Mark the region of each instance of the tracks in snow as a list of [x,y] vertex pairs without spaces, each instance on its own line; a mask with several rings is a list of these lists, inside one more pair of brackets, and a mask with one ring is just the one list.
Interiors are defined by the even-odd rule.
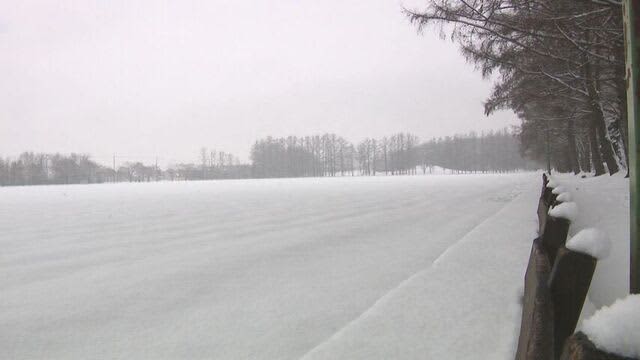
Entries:
[[492,214],[483,219],[476,224],[457,240],[447,247],[426,267],[419,270],[410,276],[403,280],[396,286],[379,298],[369,307],[357,317],[350,321],[326,339],[312,348],[300,357],[301,360],[307,360],[313,357],[314,353],[326,345],[337,339],[350,328],[369,316],[381,305],[388,301],[406,285],[430,270],[437,265],[440,260],[445,257],[448,252],[457,246],[472,232],[481,225],[495,217],[497,213],[517,198],[520,193],[519,190],[514,196],[513,192],[509,194],[508,201],[503,201],[503,205]]

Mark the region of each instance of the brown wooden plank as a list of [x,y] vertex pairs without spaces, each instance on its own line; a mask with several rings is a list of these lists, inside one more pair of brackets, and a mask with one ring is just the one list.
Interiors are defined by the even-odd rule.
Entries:
[[562,246],[557,253],[550,277],[549,286],[554,307],[554,334],[555,354],[556,358],[560,357],[565,340],[572,335],[575,330],[590,285],[597,261],[596,259],[588,255],[572,251]]
[[551,269],[549,261],[540,240],[536,239],[533,243],[525,278],[525,284],[521,324],[516,360],[551,359],[553,355],[553,306],[550,292],[548,288],[548,282]]
[[548,254],[550,263],[554,263],[557,251],[565,245],[567,238],[570,222],[566,219],[548,216],[545,225],[544,231],[542,237],[542,244],[547,254]]

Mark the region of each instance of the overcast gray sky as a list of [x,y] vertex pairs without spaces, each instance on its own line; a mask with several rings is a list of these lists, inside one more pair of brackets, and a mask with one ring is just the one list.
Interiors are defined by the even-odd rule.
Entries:
[[484,118],[482,104],[491,86],[462,57],[454,43],[440,39],[433,28],[420,36],[401,13],[401,5],[413,6],[420,1],[372,0],[280,0],[223,1],[203,0],[19,0],[0,0],[0,155],[13,156],[25,150],[53,152],[85,152],[104,162],[114,153],[148,160],[158,155],[163,163],[174,161],[197,161],[200,146],[232,152],[246,160],[253,140],[268,135],[279,136],[334,132],[353,141],[403,131],[412,132],[424,139],[473,130],[495,129],[517,123],[514,113],[505,112]]

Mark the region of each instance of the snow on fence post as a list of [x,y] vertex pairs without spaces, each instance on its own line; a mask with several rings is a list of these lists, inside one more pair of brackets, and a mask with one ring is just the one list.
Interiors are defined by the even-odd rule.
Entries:
[[552,359],[554,348],[553,344],[554,318],[553,304],[548,286],[548,282],[551,269],[548,257],[538,237],[533,243],[528,265],[525,276],[525,283],[521,324],[516,356],[516,360]]
[[553,303],[554,313],[554,350],[556,359],[560,358],[566,339],[572,335],[575,330],[592,278],[596,266],[597,260],[592,256],[572,251],[562,246],[558,251],[551,272],[549,286]]
[[570,250],[565,246],[571,221],[575,219],[577,212],[576,204],[570,202],[571,198],[570,194],[564,193],[565,189],[543,175],[543,187],[538,205],[539,237],[534,240],[525,277],[525,287],[521,325],[516,356],[516,360],[535,359],[560,359],[565,342],[574,332],[595,270],[598,254],[605,252],[603,247],[597,247],[596,254],[579,252],[583,245],[593,243],[588,241],[592,237],[584,237],[574,245],[570,240]]

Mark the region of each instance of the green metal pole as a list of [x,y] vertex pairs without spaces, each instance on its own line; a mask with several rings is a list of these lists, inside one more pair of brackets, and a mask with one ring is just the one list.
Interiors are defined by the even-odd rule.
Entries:
[[640,13],[640,0],[624,0],[623,6],[626,62],[628,115],[629,139],[630,193],[631,193],[630,216],[630,292],[634,294],[640,293],[640,243],[639,236],[640,192],[638,188],[640,184],[639,174],[640,166],[639,146],[640,134],[637,133],[640,128],[640,109],[638,109],[640,90],[640,66],[638,62],[640,57],[640,22],[637,17]]

